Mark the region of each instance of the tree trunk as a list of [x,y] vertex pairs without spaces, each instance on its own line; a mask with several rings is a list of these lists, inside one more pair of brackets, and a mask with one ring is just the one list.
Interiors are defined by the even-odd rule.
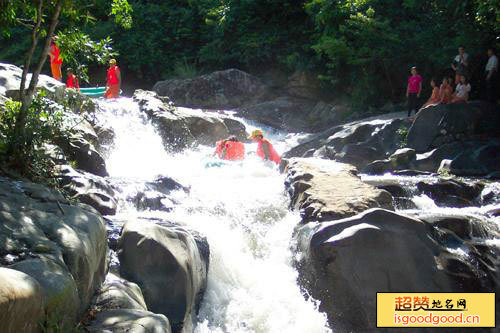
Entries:
[[25,59],[21,80],[19,92],[20,101],[24,101],[25,97],[25,89],[27,74],[29,73],[29,69],[31,65],[32,58],[38,42],[40,33],[40,28],[42,20],[42,14],[43,0],[39,0],[37,6],[37,20],[35,25],[32,30],[31,47],[28,52]]
[[37,25],[34,29],[32,35],[32,46],[27,55],[20,88],[21,105],[21,109],[16,118],[15,128],[14,132],[17,138],[21,140],[21,142],[17,141],[15,146],[11,147],[11,153],[19,152],[20,145],[24,145],[25,130],[25,126],[28,109],[31,104],[38,81],[39,76],[47,57],[49,50],[51,39],[57,26],[59,17],[62,7],[63,0],[58,0],[55,7],[47,33],[45,44],[37,65],[32,74],[29,87],[25,89],[26,78],[34,51],[35,50],[39,35],[36,30],[41,18],[42,0],[38,4]]

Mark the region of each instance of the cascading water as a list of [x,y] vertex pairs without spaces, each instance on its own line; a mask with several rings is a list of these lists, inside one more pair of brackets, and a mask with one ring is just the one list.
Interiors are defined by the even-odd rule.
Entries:
[[[98,117],[112,126],[115,133],[115,139],[106,162],[111,176],[120,183],[123,197],[141,183],[152,179],[159,174],[173,177],[191,188],[190,194],[176,193],[180,203],[172,212],[151,211],[139,212],[133,205],[122,200],[118,214],[111,219],[110,227],[116,229],[120,227],[120,220],[143,216],[165,219],[194,229],[207,237],[211,253],[207,287],[194,332],[329,332],[326,316],[318,311],[318,304],[304,296],[297,282],[298,272],[293,268],[292,233],[300,218],[288,210],[288,200],[284,192],[282,175],[251,156],[241,163],[222,164],[218,167],[207,167],[206,160],[214,149],[207,147],[196,147],[174,155],[165,152],[160,138],[132,100],[123,97],[114,101],[101,101],[100,108],[104,111]],[[295,138],[287,138],[282,135],[270,136],[279,152],[283,152]],[[248,151],[256,150],[254,145],[245,145]]]

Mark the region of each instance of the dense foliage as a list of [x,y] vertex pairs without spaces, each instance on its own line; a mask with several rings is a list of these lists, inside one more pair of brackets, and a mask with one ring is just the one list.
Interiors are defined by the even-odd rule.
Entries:
[[[463,44],[472,56],[472,66],[476,68],[475,73],[480,73],[485,59],[485,48],[498,42],[500,31],[500,0],[304,0],[300,1],[284,0],[131,0],[133,25],[129,31],[113,24],[108,18],[111,8],[106,0],[95,0],[96,5],[90,14],[98,23],[85,29],[96,40],[110,35],[120,56],[119,60],[125,76],[141,80],[151,87],[157,80],[170,77],[233,67],[259,74],[273,69],[290,73],[296,70],[310,71],[323,80],[325,89],[333,97],[342,93],[350,96],[357,105],[381,105],[390,100],[399,101],[404,93],[404,85],[410,66],[417,65],[424,76],[426,87],[431,76],[441,76],[449,66],[458,46]],[[19,57],[19,50],[23,47],[24,39],[19,38],[14,46],[0,49],[0,59],[15,62]]]

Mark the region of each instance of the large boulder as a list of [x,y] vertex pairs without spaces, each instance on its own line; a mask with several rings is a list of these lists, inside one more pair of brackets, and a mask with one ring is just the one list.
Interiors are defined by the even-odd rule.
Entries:
[[392,197],[389,192],[375,188],[363,182],[355,175],[356,169],[352,166],[328,160],[308,158],[291,158],[288,163],[285,184],[290,195],[292,208],[300,210],[303,222],[316,221],[325,221],[353,216],[370,208],[377,207],[392,209]]
[[19,271],[6,268],[0,268],[0,331],[6,333],[27,332],[25,333],[39,332],[39,324],[44,320],[44,302],[42,289],[39,283],[34,279],[28,275]]
[[[0,95],[6,95],[8,91],[18,91],[20,87],[22,74],[22,69],[12,64],[0,63]],[[48,76],[42,74],[39,77],[38,83],[38,87],[41,87],[50,92],[55,93],[58,87],[65,87],[64,83],[58,81]],[[31,78],[31,74],[28,74],[27,78],[26,87],[28,87]]]
[[415,120],[408,133],[407,140],[408,147],[414,149],[418,152],[425,152],[449,142],[458,141],[464,141],[481,137],[499,137],[500,133],[496,125],[500,120],[500,112],[494,105],[480,102],[468,102],[470,103],[439,105],[421,110],[417,115]]
[[38,282],[42,290],[44,302],[43,306],[49,323],[72,326],[87,307],[95,291],[104,279],[107,269],[107,251],[106,228],[100,215],[88,205],[72,205],[57,192],[36,184],[18,181],[14,182],[4,178],[0,178],[0,237],[0,265],[23,272]]
[[[370,209],[358,215],[344,219],[320,223],[310,222],[298,230],[298,246],[303,256],[300,263],[301,281],[311,291],[311,296],[320,301],[320,310],[326,312],[333,329],[340,332],[361,331],[376,331],[376,292],[463,292],[496,291],[498,278],[494,268],[499,262],[489,250],[485,250],[483,255],[472,246],[467,246],[454,234],[441,231],[434,233],[433,228],[420,220],[382,209]],[[463,256],[447,249],[453,245],[460,247],[460,243],[469,248],[469,256]],[[439,239],[434,238],[439,233]]]
[[399,148],[403,140],[402,131],[409,126],[409,122],[405,119],[401,113],[394,113],[381,116],[373,117],[333,127],[319,134],[313,136],[308,140],[293,148],[284,154],[284,158],[297,157],[306,157],[313,156],[322,157],[352,164],[359,168],[362,168],[374,160],[378,160],[386,158]]
[[207,113],[201,110],[174,107],[172,103],[166,98],[159,98],[155,92],[136,90],[134,95],[134,99],[139,105],[142,112],[145,112],[152,121],[162,138],[164,144],[167,149],[172,150],[185,148],[195,144],[213,145],[217,141],[232,135],[243,137],[242,130],[245,126],[236,124],[236,120],[221,116]]
[[148,310],[166,315],[174,328],[190,331],[195,318],[206,287],[209,255],[207,242],[182,228],[166,223],[146,221],[127,221],[124,226],[118,244],[118,254],[120,262],[120,275],[126,279],[136,283],[141,287]]
[[264,97],[269,94],[268,87],[262,83],[259,79],[245,72],[235,69],[230,69],[222,71],[218,71],[205,75],[190,79],[175,79],[157,82],[152,89],[161,96],[167,96],[171,98],[176,105],[191,107],[197,107],[213,109],[232,109],[250,103],[263,100]]

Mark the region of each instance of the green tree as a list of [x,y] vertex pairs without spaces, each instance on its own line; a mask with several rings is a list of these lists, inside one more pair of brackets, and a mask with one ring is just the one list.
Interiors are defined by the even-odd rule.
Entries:
[[[29,49],[25,53],[23,70],[19,92],[21,102],[21,106],[16,118],[13,134],[20,138],[24,138],[25,126],[29,108],[33,99],[39,76],[48,55],[51,40],[61,18],[67,24],[83,24],[90,21],[92,17],[89,12],[89,8],[94,2],[90,0],[82,0],[78,1],[72,0],[17,0],[13,1],[0,1],[0,27],[3,33],[8,35],[12,28],[20,25],[28,29],[31,42]],[[115,17],[115,21],[125,27],[130,27],[131,23],[130,13],[132,9],[126,0],[112,0],[110,14]],[[22,140],[15,140],[16,145],[11,147],[9,153],[14,154],[22,150],[26,143]],[[33,59],[39,41],[44,38],[41,52],[37,60]],[[34,64],[28,88],[26,88],[27,75]],[[79,30],[73,30],[75,34]]]

